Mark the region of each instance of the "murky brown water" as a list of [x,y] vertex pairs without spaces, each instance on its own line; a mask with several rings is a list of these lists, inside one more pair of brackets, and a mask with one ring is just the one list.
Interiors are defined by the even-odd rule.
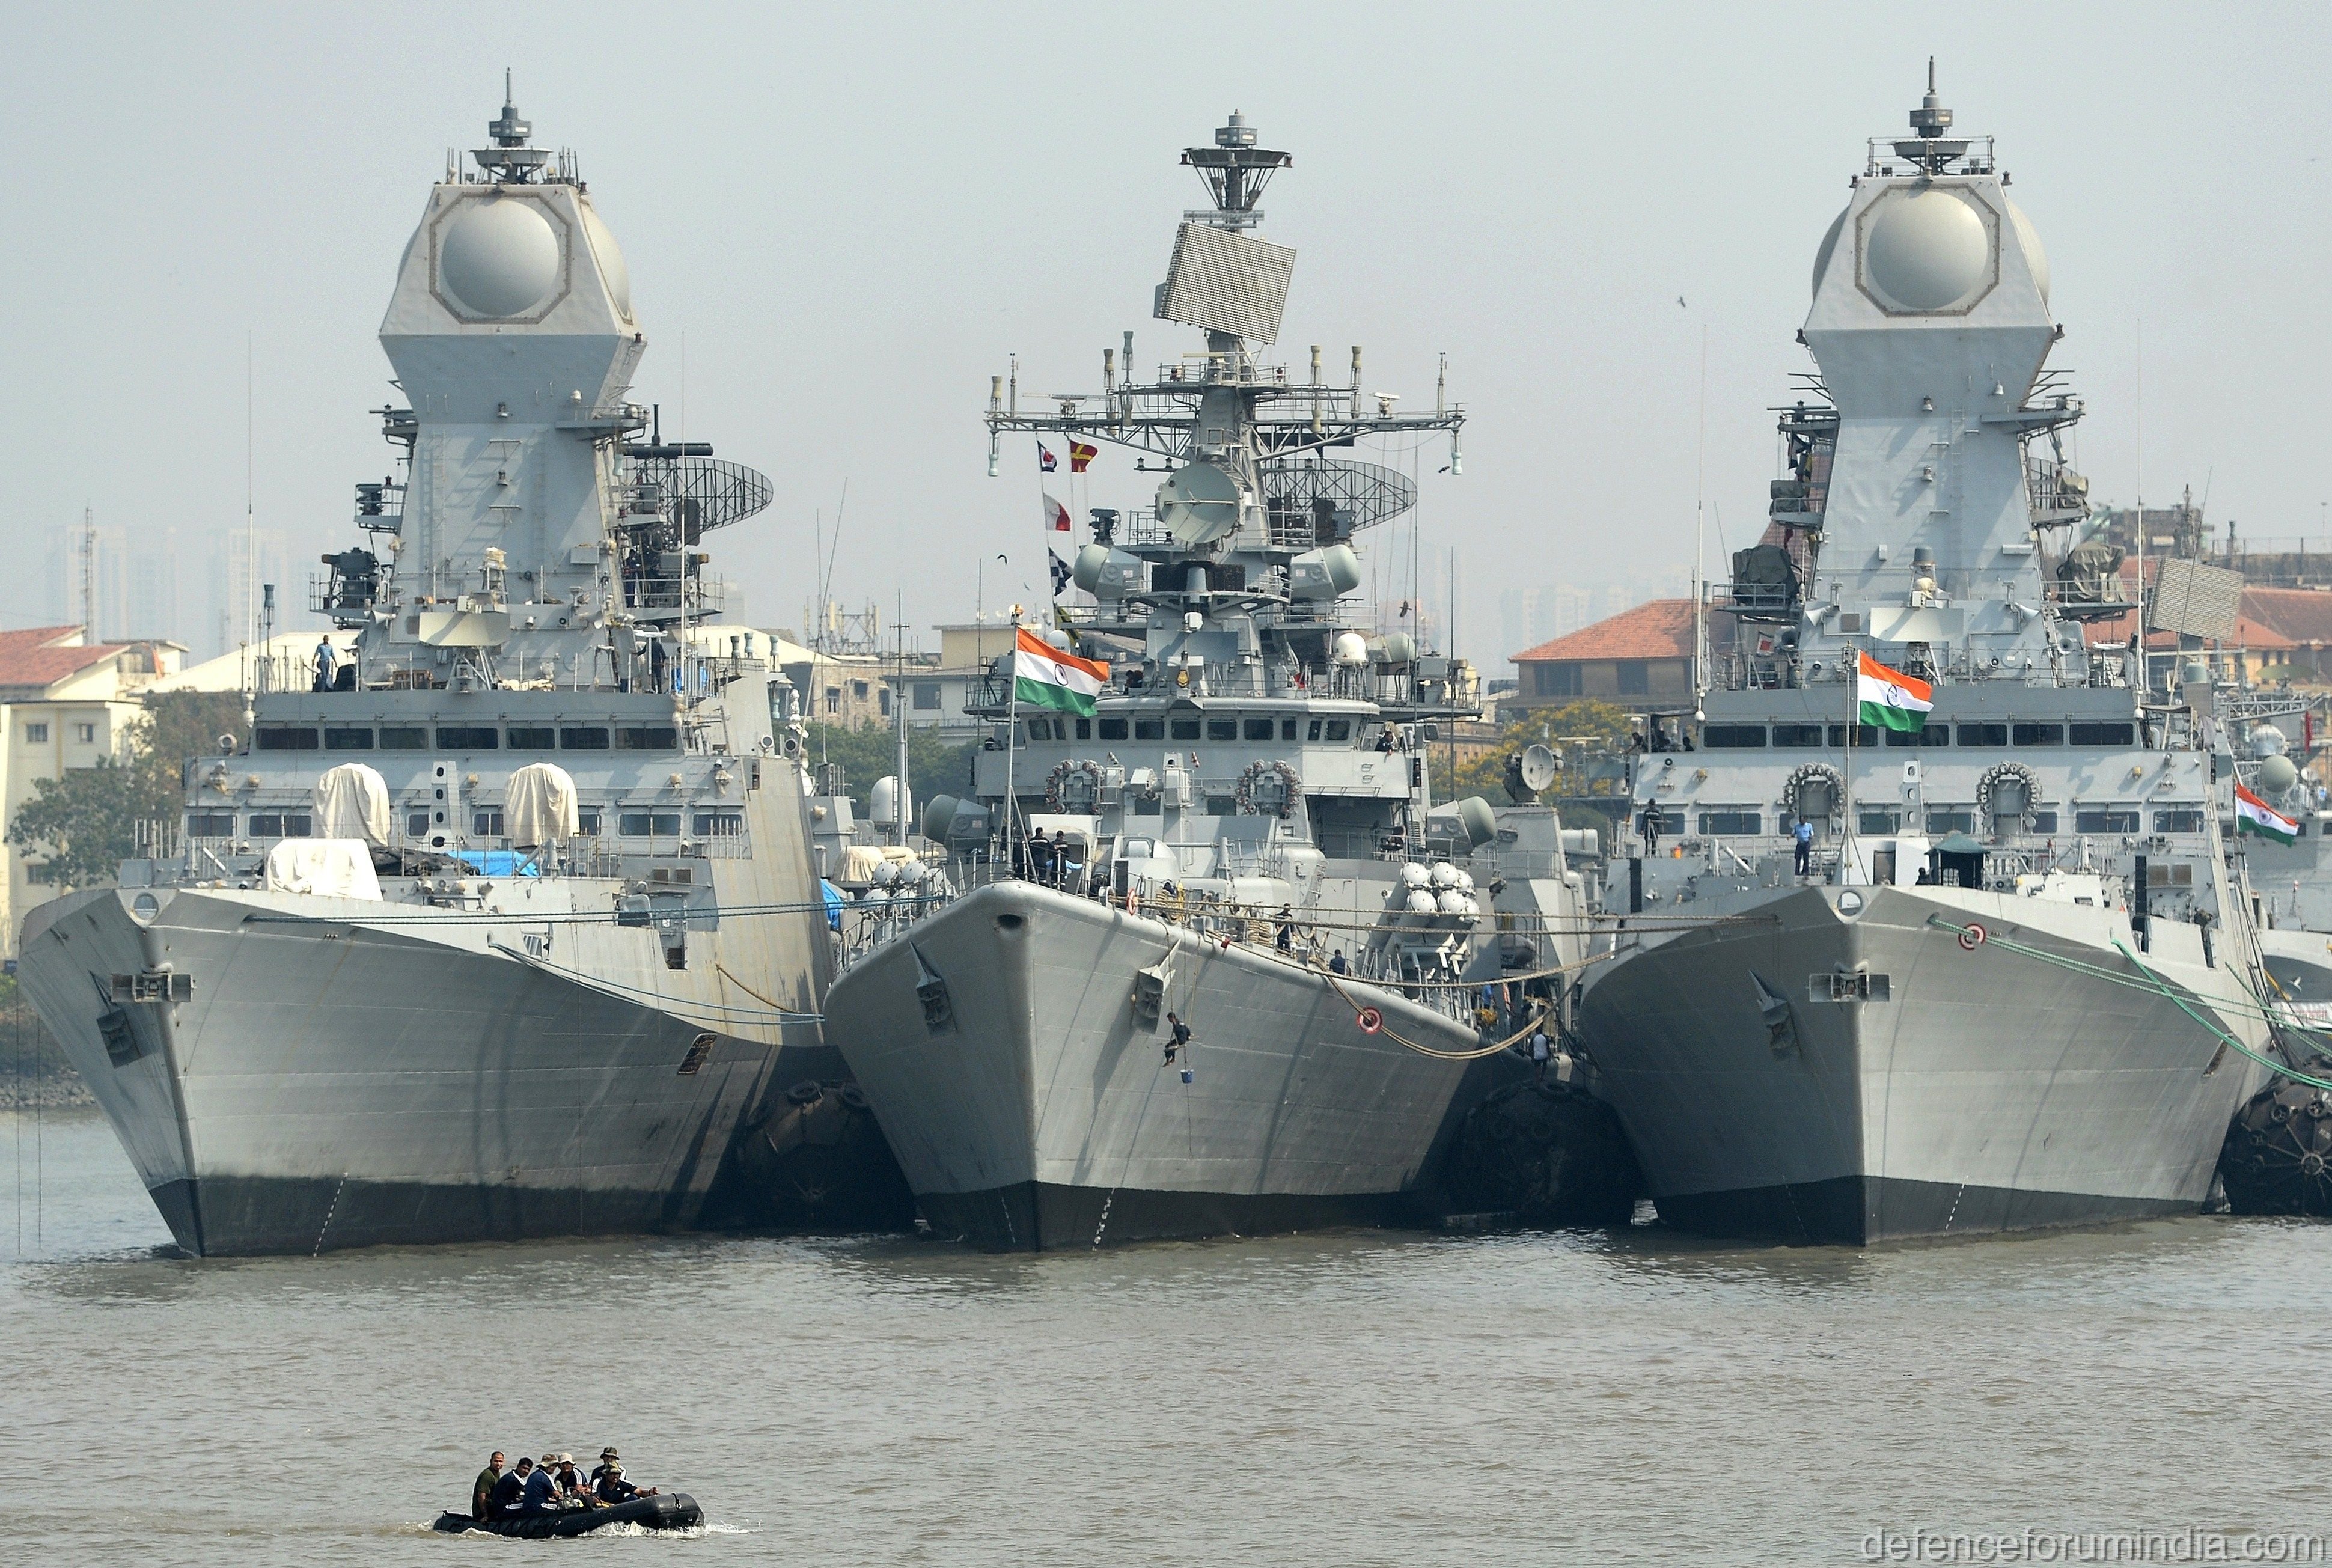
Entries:
[[[31,1121],[0,1120],[0,1472],[14,1484],[0,1549],[11,1562],[455,1563],[523,1553],[595,1560],[847,1563],[1466,1563],[1525,1562],[1854,1563],[1872,1528],[2320,1530],[2332,1517],[2320,1437],[2332,1339],[2332,1226],[2199,1219],[2073,1236],[1871,1252],[1715,1249],[1659,1232],[1461,1238],[1363,1233],[1004,1259],[895,1238],[817,1243],[691,1239],[365,1252],[306,1260],[195,1263],[158,1255],[167,1236],[101,1121],[88,1113],[45,1118],[36,1188]],[[434,1536],[422,1526],[440,1506],[458,1506],[489,1448],[591,1451],[612,1440],[639,1477],[693,1491],[714,1524],[697,1536],[537,1544]],[[12,1157],[24,1134],[24,1250],[14,1249]]]

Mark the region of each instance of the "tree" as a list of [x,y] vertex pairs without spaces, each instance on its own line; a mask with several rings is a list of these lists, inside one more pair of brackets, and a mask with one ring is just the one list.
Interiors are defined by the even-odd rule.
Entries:
[[[1438,801],[1478,794],[1497,804],[1507,799],[1505,788],[1508,760],[1533,743],[1544,743],[1575,766],[1583,751],[1623,750],[1633,729],[1628,712],[1615,704],[1581,698],[1559,707],[1531,710],[1506,724],[1493,749],[1458,767],[1452,778],[1447,751],[1431,750],[1433,796]],[[1585,778],[1565,775],[1548,793],[1563,795],[1563,823],[1567,827],[1598,827],[1609,846],[1615,823],[1626,816],[1627,806],[1615,795],[1611,809],[1603,809],[1580,798],[1594,791]],[[1586,744],[1564,746],[1565,741],[1582,741]]]
[[217,738],[241,731],[244,698],[235,693],[174,693],[148,695],[144,713],[126,729],[123,758],[103,760],[94,767],[68,769],[61,778],[36,779],[33,794],[6,827],[5,841],[26,857],[28,876],[36,882],[78,889],[112,883],[121,861],[139,854],[140,824],[175,821],[184,808],[183,766],[189,757],[217,754]]
[[[838,762],[844,769],[846,790],[861,814],[867,811],[873,782],[895,772],[897,737],[888,727],[853,730],[812,722],[808,728],[808,758],[814,768],[819,762]],[[972,756],[980,748],[977,741],[953,745],[941,739],[935,730],[926,726],[908,726],[910,789],[916,812],[936,794],[963,795],[969,792]]]

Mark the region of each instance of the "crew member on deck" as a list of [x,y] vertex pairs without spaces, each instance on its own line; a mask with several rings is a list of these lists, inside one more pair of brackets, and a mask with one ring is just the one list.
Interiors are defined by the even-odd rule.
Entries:
[[530,1457],[521,1455],[513,1469],[502,1477],[495,1486],[490,1503],[493,1517],[515,1517],[522,1508],[525,1491],[530,1478],[533,1464]]
[[315,692],[328,692],[334,689],[338,670],[338,655],[331,643],[328,634],[320,638],[312,656],[314,674],[311,690]]
[[1811,858],[1813,838],[1813,828],[1811,820],[1802,817],[1797,821],[1792,830],[1795,863],[1794,867],[1795,875],[1802,876],[1811,874]]

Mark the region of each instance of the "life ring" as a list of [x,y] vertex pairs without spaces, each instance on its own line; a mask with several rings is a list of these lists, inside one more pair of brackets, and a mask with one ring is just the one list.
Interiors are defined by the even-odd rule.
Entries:
[[[1099,764],[1087,760],[1067,760],[1056,764],[1047,777],[1045,796],[1048,810],[1056,815],[1087,815],[1098,810],[1103,778]],[[1071,780],[1083,780],[1075,785]]]
[[2037,808],[2040,799],[2040,781],[2033,770],[2021,764],[2011,761],[1996,764],[1981,776],[1976,786],[1975,805],[1978,811],[1988,818],[1993,816],[1993,802],[1999,784],[2009,779],[2018,780],[2023,787],[2028,811]]
[[1782,804],[1792,816],[1802,816],[1799,803],[1806,786],[1818,782],[1826,785],[1829,796],[1829,808],[1822,815],[1826,818],[1835,815],[1842,808],[1844,797],[1844,781],[1839,770],[1824,764],[1810,763],[1799,768],[1789,776],[1782,794]]
[[1361,1008],[1356,1017],[1356,1022],[1364,1034],[1373,1035],[1381,1031],[1383,1026],[1382,1017],[1379,1009],[1371,1006]]
[[1988,931],[1981,923],[1972,922],[1958,933],[1956,940],[1964,951],[1973,952],[1988,940]]
[[794,1085],[787,1091],[786,1098],[794,1104],[806,1107],[816,1104],[824,1096],[824,1086],[815,1080],[806,1080]]
[[1257,760],[1244,770],[1236,781],[1234,800],[1239,816],[1265,816],[1285,819],[1293,817],[1301,796],[1301,779],[1292,766],[1282,760]]
[[863,1111],[868,1108],[869,1102],[862,1088],[855,1083],[846,1083],[837,1089],[837,1097],[846,1108],[855,1111]]

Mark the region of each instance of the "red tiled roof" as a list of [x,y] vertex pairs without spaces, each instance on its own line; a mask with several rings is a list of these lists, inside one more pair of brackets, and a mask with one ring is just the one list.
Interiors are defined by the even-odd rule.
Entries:
[[1562,662],[1591,660],[1690,658],[1695,645],[1691,599],[1655,599],[1632,609],[1511,656],[1515,663]]
[[79,626],[62,626],[0,632],[0,688],[43,689],[71,674],[124,652],[130,645],[102,644],[70,645],[64,640],[81,634]]
[[[2332,646],[2332,592],[2316,589],[2247,587],[2242,590],[2234,636],[2220,645],[2269,653],[2303,647]],[[2086,634],[2091,644],[2127,640],[2136,626],[2134,612],[2087,624]],[[2175,634],[2155,629],[2148,634],[2149,648],[2174,649],[2179,645]],[[2123,570],[2126,582],[2134,578],[2134,566]]]

